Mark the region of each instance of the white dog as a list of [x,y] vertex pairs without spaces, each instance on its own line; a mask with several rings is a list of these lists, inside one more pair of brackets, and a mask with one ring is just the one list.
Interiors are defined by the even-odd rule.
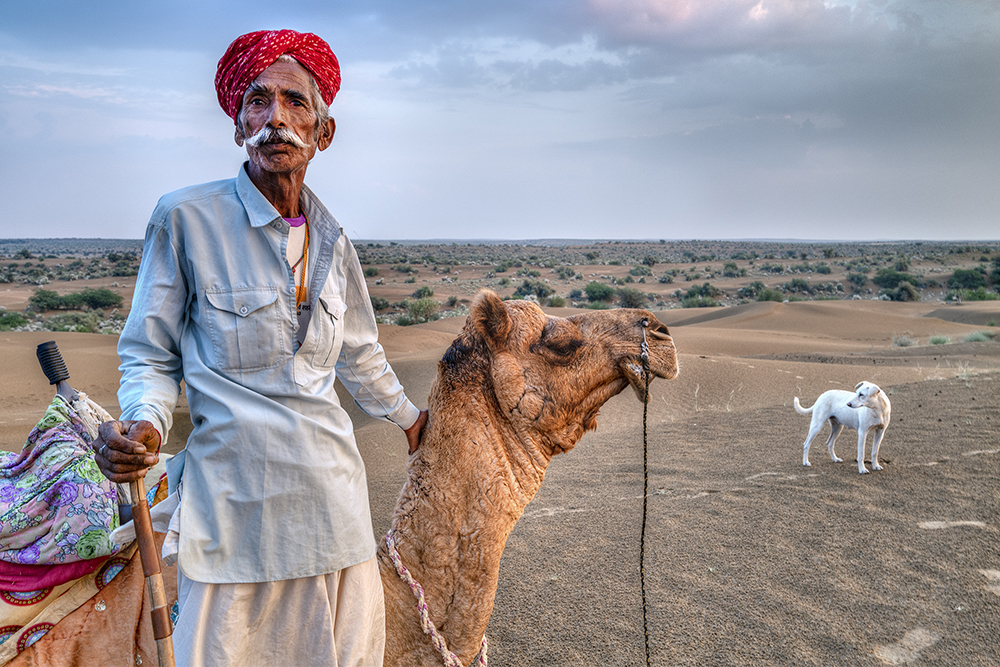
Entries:
[[867,382],[859,382],[854,393],[841,390],[831,390],[822,394],[811,408],[804,408],[800,405],[798,397],[794,397],[794,408],[801,415],[812,415],[811,425],[803,447],[803,465],[810,466],[808,459],[810,444],[826,422],[830,422],[831,432],[827,444],[833,462],[843,461],[835,455],[835,441],[845,426],[858,431],[858,453],[857,457],[859,473],[864,474],[869,472],[864,463],[865,443],[868,431],[874,429],[871,459],[873,470],[883,470],[878,461],[878,450],[885,431],[889,424],[891,406],[888,397],[877,385]]

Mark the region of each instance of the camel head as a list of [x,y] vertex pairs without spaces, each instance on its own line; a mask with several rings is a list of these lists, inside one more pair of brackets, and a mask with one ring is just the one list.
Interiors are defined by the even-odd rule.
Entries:
[[630,385],[640,400],[645,398],[646,380],[641,357],[644,339],[648,347],[649,378],[674,378],[678,373],[676,351],[668,329],[649,311],[634,309],[595,311],[566,318],[548,316],[534,303],[518,300],[504,301],[490,290],[478,294],[465,328],[439,364],[439,384],[463,392],[481,386],[492,401],[500,419],[508,422],[519,435],[546,444],[551,455],[572,448],[585,431],[594,429],[600,407]]

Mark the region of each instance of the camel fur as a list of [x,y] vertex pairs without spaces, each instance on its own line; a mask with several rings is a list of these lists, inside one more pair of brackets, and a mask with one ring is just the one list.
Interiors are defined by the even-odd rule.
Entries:
[[[641,400],[646,390],[641,358],[644,320],[651,378],[674,378],[678,372],[676,352],[669,330],[648,311],[632,309],[599,311],[567,318],[550,317],[529,301],[503,301],[488,290],[479,295],[463,330],[442,359],[428,400],[429,418],[419,449],[410,458],[407,478],[391,523],[401,561],[423,587],[433,623],[463,664],[469,664],[478,652],[492,612],[502,552],[510,532],[541,484],[551,457],[571,449],[586,431],[594,429],[600,407],[630,385]],[[420,627],[414,594],[398,577],[382,539],[377,553],[386,599],[386,667],[441,666],[442,659]]]

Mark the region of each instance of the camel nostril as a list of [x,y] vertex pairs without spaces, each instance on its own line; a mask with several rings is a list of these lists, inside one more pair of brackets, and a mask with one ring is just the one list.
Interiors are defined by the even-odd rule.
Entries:
[[667,327],[661,323],[657,323],[655,326],[650,329],[650,332],[653,337],[657,339],[662,340],[670,336],[669,331]]

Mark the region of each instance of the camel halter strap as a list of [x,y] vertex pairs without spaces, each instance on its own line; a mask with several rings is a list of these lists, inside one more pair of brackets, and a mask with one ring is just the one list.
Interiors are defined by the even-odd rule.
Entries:
[[649,363],[649,350],[646,333],[649,323],[649,319],[642,319],[641,328],[643,337],[640,357],[642,364],[644,380],[643,415],[643,500],[640,545],[640,577],[645,657],[647,667],[650,663],[649,636],[647,617],[647,602],[644,567],[645,555],[645,539],[647,519],[648,481],[648,459],[647,452],[648,448],[647,423],[650,378]]
[[[408,570],[402,563],[395,545],[395,540],[391,529],[386,535],[385,542],[388,553],[399,577],[408,585],[416,597],[421,626],[424,633],[430,637],[432,644],[441,656],[446,667],[465,667],[458,657],[448,649],[446,640],[438,631],[431,621],[422,586],[414,580]],[[487,666],[487,640],[484,634],[480,650],[468,667]]]

